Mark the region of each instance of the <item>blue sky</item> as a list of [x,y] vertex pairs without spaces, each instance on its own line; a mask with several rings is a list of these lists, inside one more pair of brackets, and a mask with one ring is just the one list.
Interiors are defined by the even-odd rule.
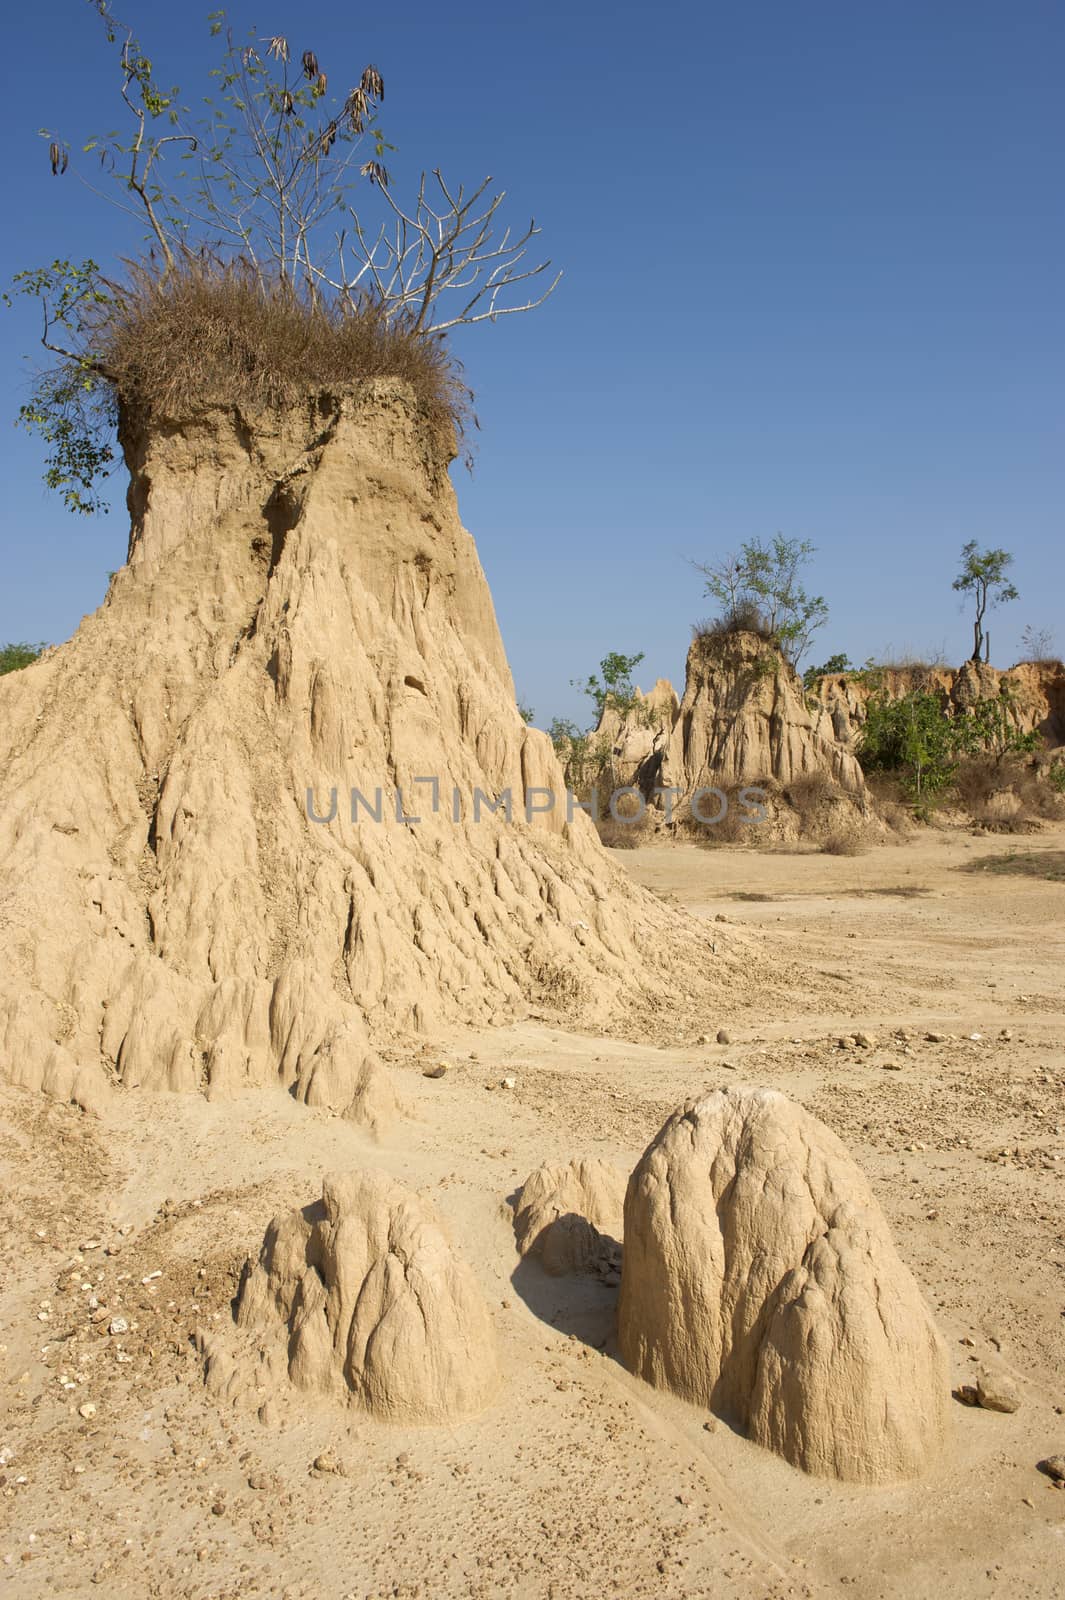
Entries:
[[[465,331],[457,340],[482,421],[474,476],[454,468],[462,513],[480,548],[519,691],[541,722],[582,711],[569,679],[588,674],[607,651],[646,652],[638,678],[681,681],[691,622],[710,610],[686,557],[707,558],[777,529],[819,547],[810,579],[832,608],[813,655],[943,651],[961,660],[972,636],[950,587],[966,539],[1013,549],[1021,600],[991,618],[992,659],[1005,665],[1019,654],[1022,627],[1050,628],[1065,650],[1063,209],[1065,5],[1047,0],[819,0],[638,6],[573,4],[356,7],[327,0],[276,1],[229,8],[234,26],[289,33],[295,50],[312,47],[337,84],[373,60],[386,76],[385,131],[399,149],[390,162],[398,196],[428,166],[469,183],[490,172],[508,189],[516,222],[535,212],[546,250],[566,273],[557,295],[535,314]],[[75,143],[119,123],[107,48],[85,0],[51,0],[7,19],[2,115],[8,214],[0,277],[60,255],[110,260],[138,249],[138,229],[67,179],[52,180],[38,127],[57,126]],[[6,544],[0,639],[63,639],[98,602],[127,545],[121,483],[109,516],[73,518],[40,485],[40,447],[4,424]],[[211,63],[204,7],[129,0],[125,8],[166,78],[194,95]],[[38,330],[29,307],[0,315],[0,418],[15,415]]]

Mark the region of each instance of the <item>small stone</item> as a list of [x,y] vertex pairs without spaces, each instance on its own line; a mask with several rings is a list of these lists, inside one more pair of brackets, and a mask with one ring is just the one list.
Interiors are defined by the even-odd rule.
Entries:
[[79,1414],[84,1420],[89,1420],[95,1417],[97,1413],[97,1408],[95,1404],[91,1402],[86,1402],[77,1409]]
[[874,1049],[876,1046],[876,1039],[874,1035],[863,1031],[859,1031],[853,1035],[854,1042],[859,1048],[868,1049]]
[[68,1542],[72,1548],[80,1549],[85,1548],[87,1541],[87,1537],[84,1530],[75,1528],[70,1531],[68,1538]]
[[440,1064],[423,1069],[423,1077],[436,1080],[443,1078],[449,1070],[445,1064]]
[[710,1037],[707,1033],[702,1033],[697,1038],[695,1043],[699,1046],[708,1046],[711,1042]]
[[717,1043],[721,1045],[730,1045],[733,1041],[728,1031],[724,1029],[719,1029],[716,1036]]
[[983,1409],[1009,1414],[1018,1411],[1021,1403],[1020,1397],[1012,1383],[1003,1376],[982,1372],[978,1374],[976,1387],[979,1406]]
[[886,1061],[882,1063],[882,1070],[897,1072],[902,1070],[901,1063],[894,1061]]
[[313,1470],[320,1475],[334,1475],[341,1476],[345,1475],[345,1470],[341,1461],[332,1452],[323,1452],[316,1457],[313,1463]]
[[948,1035],[937,1032],[927,1032],[924,1037],[928,1043],[941,1044],[948,1042]]
[[515,1088],[517,1083],[516,1077],[512,1076],[505,1076],[500,1082],[500,1086],[505,1089],[511,1090]]
[[127,1333],[129,1328],[128,1322],[125,1318],[118,1316],[111,1319],[108,1330],[111,1335],[121,1335]]
[[981,1041],[983,1036],[978,1032],[969,1034],[968,1039],[973,1042],[977,1042]]
[[1038,1469],[1057,1483],[1065,1483],[1065,1455],[1054,1455],[1046,1458],[1038,1463]]

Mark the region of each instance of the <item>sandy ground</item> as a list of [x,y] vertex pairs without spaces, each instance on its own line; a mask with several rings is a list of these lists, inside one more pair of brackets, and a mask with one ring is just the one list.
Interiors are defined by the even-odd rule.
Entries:
[[[130,1092],[100,1121],[21,1090],[0,1092],[0,1591],[24,1597],[113,1594],[168,1597],[488,1597],[719,1596],[1065,1596],[1065,1498],[1035,1466],[1065,1445],[1065,883],[962,869],[989,855],[1065,848],[1065,828],[1022,840],[932,833],[855,858],[673,848],[618,853],[635,878],[702,916],[752,929],[785,981],[758,995],[742,984],[717,1020],[732,1042],[698,1046],[703,1020],[663,1017],[656,1037],[636,1044],[562,1033],[543,1021],[438,1040],[431,1049],[394,1052],[393,1071],[415,1114],[377,1144],[352,1126],[277,1094],[214,1102]],[[775,1085],[798,1099],[839,1133],[868,1173],[952,1349],[955,1382],[989,1362],[1012,1377],[1023,1399],[1013,1416],[954,1406],[952,1451],[931,1480],[887,1489],[845,1487],[804,1476],[687,1405],[649,1389],[618,1366],[612,1346],[614,1288],[517,1266],[506,1198],[541,1161],[591,1152],[630,1168],[672,1106],[693,1093],[736,1080]],[[429,1196],[479,1276],[496,1321],[506,1379],[500,1400],[479,1419],[443,1430],[393,1428],[283,1394],[260,1415],[222,1408],[205,1390],[194,1330],[226,1327],[241,1264],[276,1211],[317,1198],[325,1171],[378,1165]],[[858,1028],[877,1036],[872,1050],[837,1045]],[[332,1452],[343,1471],[315,1471],[321,1453]],[[422,1068],[443,1059],[448,1074],[429,1081]]]

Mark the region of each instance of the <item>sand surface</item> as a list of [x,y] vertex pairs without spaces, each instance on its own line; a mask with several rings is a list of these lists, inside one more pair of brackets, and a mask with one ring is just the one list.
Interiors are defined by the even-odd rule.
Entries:
[[[617,852],[615,860],[665,899],[752,931],[781,979],[764,987],[739,982],[717,1020],[732,1042],[699,1045],[706,1020],[665,1013],[639,1043],[567,1034],[540,1018],[501,1030],[464,1030],[391,1055],[397,1086],[417,1112],[380,1140],[279,1092],[253,1091],[231,1101],[127,1091],[98,1119],[24,1089],[0,1088],[0,1586],[19,1597],[114,1594],[168,1597],[444,1597],[795,1596],[1065,1596],[1065,1498],[1035,1466],[1065,1447],[1065,882],[967,868],[989,857],[1065,850],[1065,828],[1019,839],[930,831],[854,858],[682,847]],[[682,1402],[648,1389],[617,1365],[612,1335],[615,1288],[597,1281],[548,1279],[534,1262],[517,1264],[507,1197],[540,1163],[588,1153],[631,1167],[674,1104],[704,1089],[742,1080],[782,1088],[834,1128],[866,1171],[950,1346],[955,1383],[989,1362],[1014,1381],[1023,1403],[1012,1416],[953,1405],[953,1448],[939,1472],[920,1484],[870,1490],[807,1478]],[[241,1266],[275,1212],[320,1196],[323,1173],[374,1165],[427,1195],[480,1279],[497,1329],[505,1378],[501,1398],[479,1418],[450,1428],[404,1430],[284,1394],[261,1415],[224,1408],[205,1390],[194,1330],[225,1325]],[[877,1047],[839,1049],[838,1037],[863,1029]]]

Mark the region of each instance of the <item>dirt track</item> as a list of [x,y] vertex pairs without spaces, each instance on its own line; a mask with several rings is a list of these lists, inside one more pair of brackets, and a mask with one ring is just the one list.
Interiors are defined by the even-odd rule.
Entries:
[[[5,1166],[0,1237],[0,1483],[0,1570],[10,1594],[179,1596],[424,1597],[776,1596],[847,1592],[870,1597],[1065,1595],[1065,1497],[1034,1466],[1065,1446],[1065,883],[963,868],[982,858],[1065,848],[1063,828],[1023,839],[932,833],[855,858],[680,848],[623,852],[616,858],[644,884],[705,916],[756,930],[781,979],[759,996],[743,985],[716,1021],[733,1035],[728,1046],[696,1044],[705,1022],[673,1015],[640,1044],[564,1034],[543,1018],[493,1032],[463,1031],[423,1051],[396,1051],[392,1072],[418,1113],[378,1145],[348,1123],[266,1091],[229,1102],[131,1092],[100,1122],[27,1091],[0,1090],[0,1150]],[[612,1289],[516,1267],[506,1196],[541,1161],[588,1152],[631,1166],[672,1105],[702,1088],[741,1080],[772,1084],[800,1100],[838,1132],[867,1171],[952,1349],[955,1382],[986,1361],[1006,1369],[1023,1396],[1015,1416],[955,1407],[953,1454],[933,1480],[897,1489],[855,1489],[806,1478],[688,1406],[640,1385],[611,1358]],[[493,1306],[506,1377],[502,1399],[481,1419],[446,1430],[393,1429],[282,1397],[260,1417],[219,1409],[204,1391],[192,1330],[225,1323],[240,1264],[276,1210],[314,1197],[325,1170],[375,1163],[432,1197]],[[838,1038],[863,1028],[878,1046],[838,1048]],[[329,1449],[346,1472],[319,1474],[311,1463]],[[424,1079],[424,1064],[448,1061],[442,1080]]]

